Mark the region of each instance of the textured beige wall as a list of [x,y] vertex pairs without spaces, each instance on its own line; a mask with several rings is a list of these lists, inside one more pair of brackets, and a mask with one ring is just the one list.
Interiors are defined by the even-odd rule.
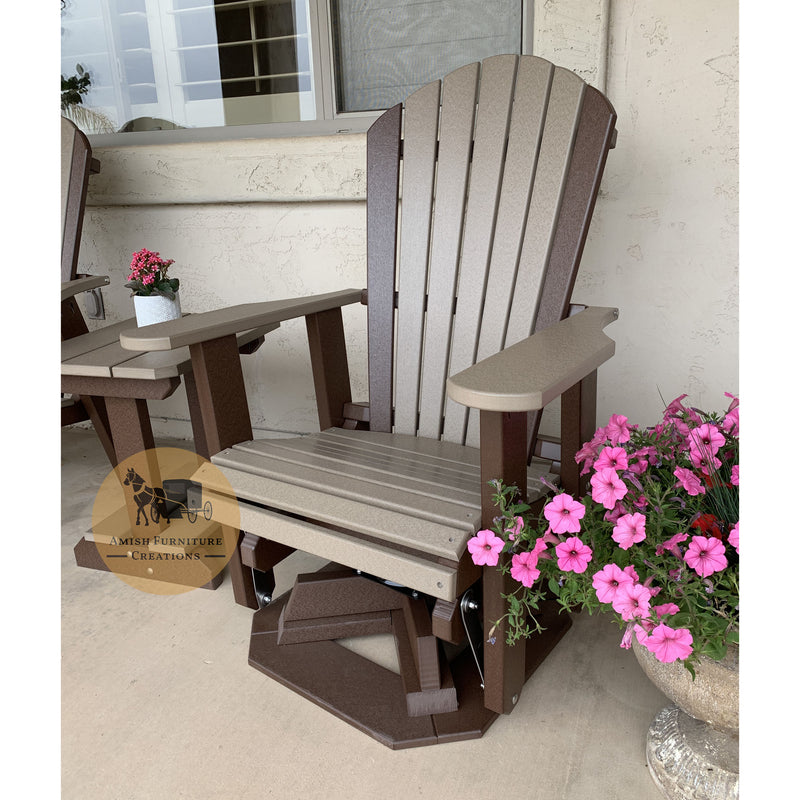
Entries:
[[[577,302],[619,306],[621,319],[607,330],[617,342],[617,356],[600,371],[598,419],[602,424],[613,411],[647,423],[660,412],[659,390],[667,400],[686,390],[697,404],[720,407],[724,391],[738,389],[737,153],[738,97],[737,4],[731,0],[656,2],[639,0],[537,0],[535,53],[577,71],[586,80],[606,90],[619,115],[617,148],[611,152],[574,297]],[[193,313],[233,303],[365,286],[364,134],[100,149],[103,171],[93,179],[81,254],[82,270],[110,275],[112,285],[103,291],[110,321],[130,317],[133,304],[123,286],[132,251],[145,246],[177,261],[172,272],[183,280],[182,307]],[[303,322],[286,322],[244,366],[254,427],[267,431],[310,431],[317,425]],[[355,397],[366,398],[365,312],[360,306],[345,310]],[[171,399],[151,404],[155,431],[190,435],[183,389]]]

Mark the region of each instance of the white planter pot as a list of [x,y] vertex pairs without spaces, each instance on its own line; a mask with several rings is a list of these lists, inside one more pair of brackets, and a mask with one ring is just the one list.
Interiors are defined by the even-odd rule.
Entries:
[[140,327],[181,318],[180,297],[179,292],[176,292],[174,300],[158,295],[142,296],[134,295],[134,304],[137,326]]

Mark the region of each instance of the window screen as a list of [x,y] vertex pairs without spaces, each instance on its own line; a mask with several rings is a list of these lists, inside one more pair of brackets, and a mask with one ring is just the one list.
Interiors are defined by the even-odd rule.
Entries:
[[402,100],[417,88],[463,65],[497,54],[521,52],[522,0],[377,0],[330,0],[336,82],[337,110],[341,112],[357,112],[389,108]]

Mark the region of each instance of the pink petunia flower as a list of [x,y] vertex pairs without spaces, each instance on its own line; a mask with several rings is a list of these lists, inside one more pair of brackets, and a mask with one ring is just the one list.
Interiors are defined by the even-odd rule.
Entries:
[[644,644],[650,652],[654,654],[658,660],[664,663],[671,663],[676,660],[687,658],[692,652],[693,637],[688,629],[674,629],[662,622],[653,631]]
[[738,486],[739,484],[739,464],[732,466],[731,479],[731,484]]
[[618,519],[612,533],[612,538],[624,550],[628,550],[633,544],[644,540],[646,536],[645,529],[646,518],[643,514],[636,512],[632,514],[626,514]]
[[466,543],[474,564],[481,566],[497,566],[499,559],[499,555],[503,548],[504,544],[503,540],[497,536],[490,530],[481,530]]
[[558,558],[558,568],[564,571],[572,571],[576,573],[582,573],[586,571],[588,564],[591,560],[592,550],[577,537],[571,537],[556,546],[555,550]]
[[625,572],[617,565],[612,563],[607,565],[593,575],[592,583],[597,595],[598,599],[601,603],[612,603],[621,585],[634,582],[634,578]]
[[627,424],[628,418],[622,415],[616,414],[612,414],[606,427],[606,433],[612,445],[617,445],[626,442],[630,440],[630,430]]
[[556,496],[544,509],[544,515],[550,524],[552,531],[557,534],[576,533],[580,531],[580,520],[585,515],[586,509],[584,505],[567,494],[563,493]]
[[618,447],[605,447],[600,453],[594,465],[595,470],[599,470],[605,468],[610,468],[616,470],[623,470],[628,469],[628,459],[626,451],[622,448]]
[[728,544],[734,548],[737,554],[739,554],[739,521],[732,527],[730,532],[728,536]]
[[688,539],[688,534],[684,533],[677,533],[664,542],[656,546],[656,555],[661,555],[666,551],[668,551],[678,558],[682,558],[682,554],[677,545]]
[[722,425],[723,430],[733,436],[739,436],[739,407],[737,405],[731,407],[724,418]]
[[677,467],[673,473],[678,479],[678,481],[683,488],[691,496],[695,496],[705,494],[705,488],[699,477],[691,470],[681,467]]
[[599,471],[595,472],[590,481],[592,488],[592,499],[596,502],[601,503],[605,508],[610,510],[614,508],[616,502],[626,495],[627,491],[626,485],[618,476],[615,470],[606,468]]
[[517,516],[514,523],[513,527],[505,530],[505,532],[508,536],[509,540],[514,541],[516,537],[520,534],[524,525],[524,521],[521,516]]
[[635,617],[647,617],[649,613],[651,593],[649,589],[641,584],[635,583],[626,583],[621,585],[612,604],[612,608],[624,618],[627,622]]
[[702,577],[706,577],[727,567],[728,562],[724,553],[725,549],[724,544],[719,540],[713,537],[693,536],[684,556],[685,562]]
[[713,464],[714,468],[718,468],[722,463],[714,457],[725,442],[725,437],[714,424],[705,423],[689,431],[688,438],[690,449],[689,457],[695,467]]
[[540,575],[540,570],[536,567],[539,556],[534,552],[525,552],[516,554],[512,558],[512,563],[510,573],[512,577],[526,587],[530,588]]

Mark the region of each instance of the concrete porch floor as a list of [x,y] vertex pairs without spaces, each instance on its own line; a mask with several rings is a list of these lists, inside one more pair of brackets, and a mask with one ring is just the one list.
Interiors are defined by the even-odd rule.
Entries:
[[[269,797],[288,800],[295,798],[422,798],[488,800],[657,800],[660,796],[645,765],[645,734],[654,715],[669,702],[645,677],[631,652],[619,649],[620,631],[609,619],[582,615],[526,686],[514,714],[498,719],[480,740],[398,751],[390,750],[248,666],[247,657],[252,612],[234,604],[228,576],[216,591],[198,590],[170,596],[142,593],[109,573],[76,567],[72,548],[90,527],[94,496],[110,467],[92,430],[62,429],[62,614],[61,647],[62,797],[66,800],[220,800]],[[278,571],[278,593],[290,588],[295,572],[316,568],[312,562],[292,556],[292,567]],[[169,442],[173,447],[188,447],[187,442]]]

